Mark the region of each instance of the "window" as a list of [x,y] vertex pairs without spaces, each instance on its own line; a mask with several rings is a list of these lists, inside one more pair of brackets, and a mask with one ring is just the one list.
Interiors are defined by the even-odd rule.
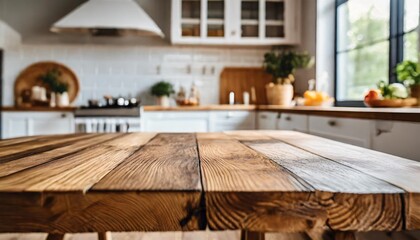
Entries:
[[336,57],[335,61],[336,81],[336,87],[335,96],[337,100],[337,105],[349,106],[352,105],[362,105],[363,95],[371,88],[375,87],[377,82],[381,80],[392,82],[396,81],[394,70],[397,63],[405,59],[418,60],[419,24],[419,14],[420,0],[336,0]]

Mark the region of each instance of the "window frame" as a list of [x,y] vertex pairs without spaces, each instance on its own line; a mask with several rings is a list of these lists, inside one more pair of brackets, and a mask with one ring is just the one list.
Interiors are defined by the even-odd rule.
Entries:
[[[397,64],[403,61],[404,55],[404,37],[406,33],[404,30],[404,22],[405,0],[390,0],[390,20],[389,39],[388,37],[389,45],[389,66],[388,75],[389,83],[393,83],[397,82],[397,78],[395,72],[395,68]],[[365,107],[363,100],[343,100],[339,101],[337,100],[338,88],[338,70],[337,72],[338,63],[337,61],[339,52],[338,47],[338,33],[337,29],[338,25],[338,7],[343,4],[347,3],[350,0],[335,0],[335,4],[334,41],[334,90],[335,106],[352,107]]]

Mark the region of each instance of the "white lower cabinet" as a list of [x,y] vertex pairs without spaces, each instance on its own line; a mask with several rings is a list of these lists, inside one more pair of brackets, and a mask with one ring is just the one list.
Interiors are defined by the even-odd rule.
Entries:
[[208,132],[210,128],[209,117],[209,113],[206,111],[185,112],[179,111],[147,111],[149,112],[144,112],[141,118],[142,120],[143,131],[150,132]]
[[277,122],[280,115],[279,113],[275,112],[262,111],[257,113],[257,122],[256,122],[258,131],[259,130],[275,130],[277,127]]
[[255,130],[256,126],[255,121],[256,123],[256,117],[254,111],[211,111],[210,114],[210,120],[211,126],[210,131],[213,132],[229,131],[238,130]]
[[309,116],[309,133],[315,135],[335,140],[346,143],[363,147],[370,148],[371,146],[371,140],[370,136],[371,122],[370,120],[356,119],[343,118],[327,117],[313,116]]
[[255,121],[255,111],[198,111],[192,112],[186,111],[182,112],[178,111],[148,111],[143,113],[142,118],[143,131],[152,132],[215,132],[235,130],[254,130],[256,126]]
[[74,117],[73,113],[67,112],[2,112],[2,138],[4,139],[18,137],[38,135],[44,135],[61,134],[74,133]]
[[276,129],[279,130],[289,130],[302,132],[307,133],[308,131],[308,116],[303,114],[295,114],[281,113],[279,120],[277,121],[277,125]]
[[374,121],[372,129],[372,149],[383,152],[395,155],[414,160],[420,161],[420,146],[419,142],[420,130],[420,123],[403,122],[395,121]]

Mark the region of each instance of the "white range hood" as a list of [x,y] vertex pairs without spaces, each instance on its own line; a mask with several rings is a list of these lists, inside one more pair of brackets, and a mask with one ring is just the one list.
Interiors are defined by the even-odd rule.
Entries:
[[50,30],[57,33],[84,33],[101,36],[121,36],[126,35],[149,36],[156,36],[165,37],[161,30],[145,11],[133,0],[89,0],[65,16],[53,25]]

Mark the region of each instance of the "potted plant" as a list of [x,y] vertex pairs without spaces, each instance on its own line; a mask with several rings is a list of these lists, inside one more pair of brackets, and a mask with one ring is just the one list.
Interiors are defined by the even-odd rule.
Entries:
[[282,51],[277,53],[273,52],[266,53],[264,56],[264,68],[267,73],[271,74],[273,78],[272,83],[266,85],[266,91],[268,103],[273,105],[277,105],[290,106],[294,94],[293,85],[292,85],[295,80],[294,75],[295,70],[299,68],[306,68],[312,66],[313,62],[313,58],[306,53],[299,53],[291,51]]
[[168,82],[161,81],[153,85],[151,89],[151,93],[152,95],[157,97],[157,104],[161,106],[168,107],[169,107],[169,96],[174,93],[174,89],[172,84]]
[[420,61],[416,63],[417,62],[409,61],[408,60],[402,62],[397,65],[396,70],[397,76],[399,81],[403,82],[405,85],[410,87],[412,97],[417,98],[419,107],[420,105]]
[[60,81],[61,73],[58,69],[51,69],[43,75],[40,76],[40,80],[45,84],[48,86],[51,91],[50,104],[51,107],[57,106],[62,107],[68,106],[70,105],[68,93],[68,84],[65,83]]

